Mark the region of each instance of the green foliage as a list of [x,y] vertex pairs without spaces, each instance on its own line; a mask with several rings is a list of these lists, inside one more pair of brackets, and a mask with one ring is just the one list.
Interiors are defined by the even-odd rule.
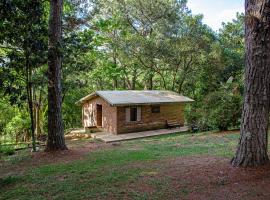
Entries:
[[2,112],[0,116],[0,143],[11,143],[23,141],[28,137],[29,139],[30,120],[27,111],[24,106],[18,107],[10,104],[10,103],[7,99],[9,98],[3,98],[0,102],[0,108]]
[[205,118],[207,118],[209,127],[212,129],[224,130],[228,130],[230,128],[236,128],[240,127],[241,108],[242,104],[242,99],[240,95],[232,94],[225,90],[221,90],[209,94],[206,98],[204,102],[205,106],[204,110],[209,112],[205,113]]
[[13,146],[9,145],[0,145],[0,155],[2,153],[6,155],[13,155],[15,152],[15,150]]
[[16,115],[7,123],[4,129],[5,135],[5,137],[4,137],[6,141],[14,141],[18,142],[19,141],[23,141],[23,137],[28,136],[29,138],[30,120],[27,112],[23,112],[17,111]]
[[[237,14],[236,19],[228,23],[224,23],[222,28],[216,33],[202,22],[203,15],[192,15],[191,11],[187,8],[185,0],[162,0],[152,1],[136,0],[110,1],[106,0],[94,1],[64,1],[63,24],[63,40],[61,52],[63,56],[62,74],[63,82],[62,94],[63,116],[66,129],[81,126],[81,109],[74,103],[84,96],[96,90],[131,89],[162,89],[171,90],[193,98],[195,102],[186,109],[187,120],[189,124],[195,123],[203,130],[236,128],[239,124],[241,108],[241,97],[243,93],[244,43],[244,14]],[[26,85],[31,86],[33,93],[33,101],[35,109],[39,109],[41,130],[46,133],[47,107],[47,52],[49,3],[45,1],[19,1],[14,0],[0,2],[1,13],[0,28],[0,94],[7,97],[0,100],[0,108],[4,111],[0,118],[0,127],[1,135],[8,133],[13,140],[24,131],[23,127],[28,130],[28,118],[24,113],[28,111]],[[27,60],[31,65],[31,77],[27,82],[26,69]],[[13,105],[19,106],[23,111],[18,110]],[[232,83],[226,82],[232,79]],[[19,141],[23,137],[17,137]]]
[[186,114],[187,116],[187,121],[191,124],[195,124],[202,130],[208,130],[213,129],[226,130],[232,128],[239,128],[242,107],[243,85],[244,53],[244,16],[237,13],[237,19],[222,26],[224,27],[220,30],[217,41],[211,44],[211,49],[210,53],[206,58],[205,62],[198,75],[198,79],[194,85],[188,85],[192,87],[194,97],[196,101],[191,107],[187,108]]
[[0,98],[0,108],[1,112],[0,119],[0,137],[3,133],[4,129],[9,122],[16,114],[17,109],[10,105],[8,100],[6,98],[2,98],[1,100]]
[[187,120],[191,124],[197,125],[201,131],[209,130],[213,130],[217,129],[222,131],[227,130],[231,128],[238,128],[240,125],[241,110],[242,102],[242,96],[240,92],[240,87],[239,82],[232,82],[232,76],[228,81],[217,90],[209,93],[204,98],[201,102],[195,103],[196,106],[188,107],[186,111]]
[[[47,62],[47,33],[47,22],[46,3],[41,1],[25,0],[27,1],[19,1],[15,0],[9,1],[3,0],[0,4],[0,48],[6,52],[2,54],[0,58],[0,94],[9,98],[9,104],[16,105],[24,110],[30,116],[31,122],[31,131],[34,135],[35,128],[34,113],[34,108],[38,109],[41,104],[42,98],[37,98],[37,93],[42,94],[45,80],[45,75],[42,70],[42,69]],[[5,128],[6,137],[10,140],[16,141],[28,139],[28,130],[29,126],[23,121],[27,118],[24,112],[23,116],[19,116],[12,118]],[[35,142],[32,136],[33,146]],[[17,114],[21,112],[18,110]]]

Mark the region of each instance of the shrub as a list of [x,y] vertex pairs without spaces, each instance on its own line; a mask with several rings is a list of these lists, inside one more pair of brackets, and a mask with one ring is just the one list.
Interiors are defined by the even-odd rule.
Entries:
[[213,128],[213,129],[226,130],[233,127],[239,127],[240,125],[241,110],[242,100],[241,96],[236,94],[229,93],[226,91],[218,91],[210,94],[206,99],[205,105],[208,111],[208,116],[209,126]]
[[242,98],[240,94],[231,90],[227,88],[221,88],[218,90],[208,94],[204,99],[199,102],[195,102],[195,104],[190,106],[186,111],[186,119],[190,125],[194,124],[198,127],[200,131],[216,130],[217,129],[221,131],[226,130],[240,126],[241,108],[242,104]]
[[208,118],[204,116],[205,112],[203,110],[202,106],[200,106],[200,103],[198,104],[198,103],[191,106],[187,106],[185,111],[186,119],[189,125],[191,126],[195,126],[201,131],[208,131],[212,128],[209,125]]
[[7,155],[13,155],[15,152],[15,150],[13,146],[9,145],[0,145],[0,153]]
[[26,136],[25,135],[29,133],[30,125],[30,120],[27,112],[20,112],[10,120],[9,123],[7,123],[4,129],[5,135],[5,140],[11,142],[16,142],[16,143],[23,140],[22,138]]

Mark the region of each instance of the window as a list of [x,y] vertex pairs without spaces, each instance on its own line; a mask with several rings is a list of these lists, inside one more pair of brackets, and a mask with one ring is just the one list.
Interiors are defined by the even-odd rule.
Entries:
[[137,107],[131,107],[130,110],[130,121],[137,121]]
[[126,122],[137,122],[141,121],[141,107],[126,107]]
[[151,108],[151,112],[154,113],[160,113],[160,106],[152,106]]

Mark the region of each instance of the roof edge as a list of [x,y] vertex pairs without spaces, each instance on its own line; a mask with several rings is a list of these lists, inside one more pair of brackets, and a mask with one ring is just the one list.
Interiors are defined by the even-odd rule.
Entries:
[[114,104],[108,99],[98,91],[95,91],[82,98],[74,104],[78,105],[82,105],[83,103],[92,99],[95,97],[100,97],[102,98],[112,106],[123,106],[146,105],[153,105],[170,104],[187,103],[191,103],[195,101],[196,100],[190,99],[191,98],[184,96],[188,99],[186,101],[176,102],[164,102],[142,103],[126,103]]
[[100,97],[102,98],[112,106],[114,106],[114,104],[113,104],[108,100],[110,99],[108,99],[103,95],[98,92],[100,91],[96,91],[96,94]]
[[75,103],[77,105],[81,105],[86,101],[90,100],[94,97],[98,96],[96,92],[92,92],[94,93],[91,93],[82,98]]
[[163,102],[147,103],[134,103],[118,104],[111,104],[109,105],[116,106],[120,106],[118,107],[125,106],[137,106],[152,105],[162,105],[167,104],[165,105],[172,104],[182,104],[191,103],[195,101],[193,99],[192,101],[188,101],[176,102]]
[[100,97],[102,98],[112,106],[114,106],[110,101],[101,94],[100,95],[99,91],[95,91],[97,92],[94,92],[82,98],[74,104],[78,105],[82,105],[83,103],[92,99],[95,97]]

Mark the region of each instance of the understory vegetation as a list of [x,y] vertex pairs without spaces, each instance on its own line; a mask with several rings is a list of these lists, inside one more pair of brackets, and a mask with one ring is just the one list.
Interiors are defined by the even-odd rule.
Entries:
[[[74,103],[82,97],[96,90],[139,90],[148,89],[171,90],[189,97],[196,101],[186,108],[187,124],[198,126],[200,131],[215,130],[225,130],[235,128],[239,128],[243,89],[244,45],[244,15],[239,13],[232,22],[224,23],[221,29],[216,32],[202,22],[203,15],[193,15],[191,10],[187,7],[185,0],[160,0],[156,1],[128,0],[71,1],[67,0],[64,4],[63,23],[63,39],[61,52],[63,57],[62,76],[63,89],[62,93],[63,119],[66,130],[81,126],[81,108]],[[0,2],[0,105],[0,143],[15,144],[31,140],[30,128],[32,124],[28,113],[33,110],[35,133],[38,140],[47,134],[47,117],[48,113],[47,90],[47,56],[49,3],[45,1],[35,1],[31,0],[19,1],[14,0]],[[33,106],[29,109],[29,100]]]

